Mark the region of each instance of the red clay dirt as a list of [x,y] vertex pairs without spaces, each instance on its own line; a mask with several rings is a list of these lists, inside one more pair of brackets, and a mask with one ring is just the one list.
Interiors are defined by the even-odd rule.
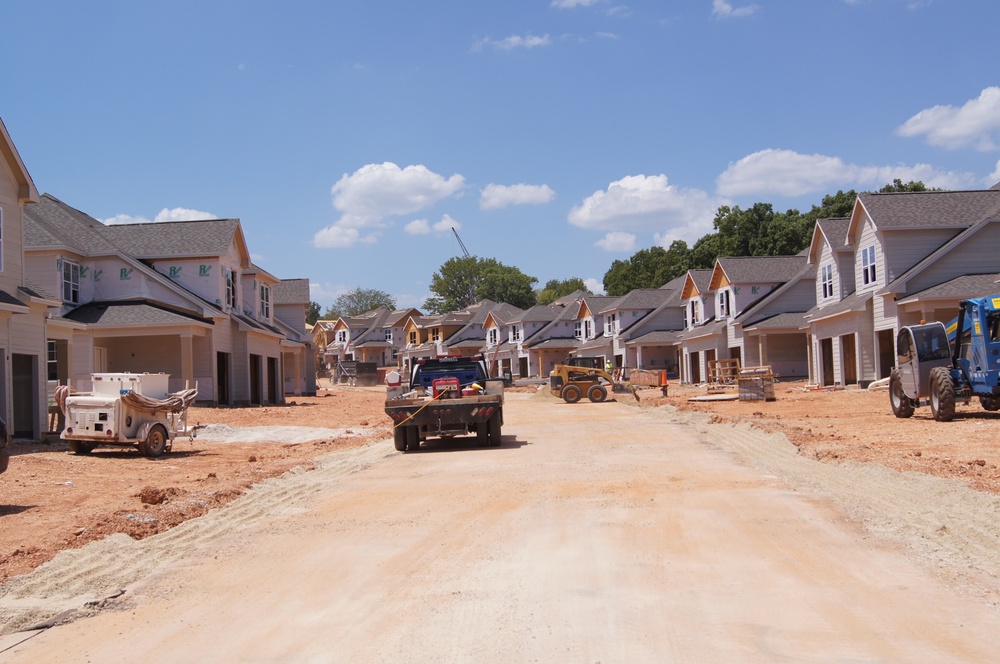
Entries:
[[[63,549],[75,548],[113,533],[124,533],[139,539],[163,531],[235,499],[254,484],[297,467],[310,468],[314,458],[376,439],[389,439],[389,421],[383,413],[384,389],[336,386],[313,397],[294,397],[284,406],[248,408],[191,408],[190,423],[248,426],[289,426],[331,428],[365,427],[367,434],[303,442],[238,443],[178,438],[171,452],[153,461],[131,449],[101,448],[84,457],[71,454],[64,443],[15,442],[9,470],[0,479],[0,582],[35,569]],[[802,382],[778,382],[775,387],[776,400],[691,402],[688,398],[706,395],[705,387],[669,385],[667,398],[657,389],[639,390],[640,408],[667,405],[680,409],[709,412],[717,423],[748,421],[764,431],[784,433],[803,455],[835,464],[845,459],[882,464],[894,469],[960,479],[976,490],[1000,494],[1000,447],[997,443],[1000,413],[988,413],[976,405],[960,406],[953,423],[934,422],[927,407],[920,409],[907,421],[892,416],[886,390],[811,390]],[[535,391],[536,387],[522,387],[517,391]],[[617,396],[628,404],[632,397]]]

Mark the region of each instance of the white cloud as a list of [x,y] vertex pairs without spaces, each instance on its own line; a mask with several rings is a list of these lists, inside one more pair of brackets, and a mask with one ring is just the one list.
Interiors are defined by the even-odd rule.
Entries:
[[713,0],[713,5],[712,14],[717,18],[738,18],[748,16],[754,14],[759,10],[759,6],[755,4],[747,5],[742,7],[734,8],[731,3],[725,0]]
[[313,244],[319,248],[349,248],[354,246],[359,243],[376,243],[379,236],[376,232],[364,236],[363,237],[357,228],[344,227],[334,224],[319,231],[314,235]]
[[444,214],[441,220],[433,225],[433,230],[437,232],[446,232],[453,229],[458,230],[462,229],[462,224],[457,221],[447,214]]
[[603,0],[552,0],[551,6],[562,9],[569,8],[592,6]]
[[1000,161],[998,161],[995,169],[987,178],[986,182],[988,186],[992,186],[1000,182]]
[[585,287],[593,293],[599,295],[604,294],[604,289],[603,282],[595,278],[585,278],[584,281]]
[[827,192],[832,188],[879,187],[897,178],[904,181],[919,180],[928,186],[946,189],[960,189],[975,186],[977,179],[973,174],[938,170],[927,164],[879,166],[863,166],[846,163],[838,157],[816,154],[807,155],[788,150],[766,149],[747,156],[730,165],[716,180],[717,192],[722,196],[760,196],[775,195],[791,197],[814,193]]
[[636,245],[636,235],[634,234],[622,231],[614,231],[606,234],[602,239],[595,243],[596,246],[609,252],[634,252]]
[[1000,133],[1000,87],[993,86],[983,89],[978,98],[967,101],[963,106],[939,105],[921,111],[910,118],[896,130],[898,134],[905,137],[924,136],[929,144],[950,149],[969,147],[982,151],[997,150]]
[[474,45],[474,50],[481,50],[485,47],[491,47],[497,50],[511,50],[519,48],[524,48],[529,49],[549,45],[552,41],[550,36],[547,34],[540,36],[529,34],[524,36],[514,35],[498,40],[487,37],[477,41]]
[[412,221],[405,225],[404,230],[407,233],[413,235],[424,235],[429,234],[433,231],[438,233],[447,232],[453,229],[458,230],[462,229],[462,224],[447,214],[443,214],[441,220],[431,225],[427,219],[419,219]]
[[151,223],[179,221],[214,220],[219,217],[209,212],[204,212],[196,210],[177,207],[179,208],[164,208],[151,220],[142,216],[133,216],[124,214],[120,214],[103,220],[105,224],[110,225],[144,223]]
[[728,200],[713,197],[703,191],[695,189],[680,189],[669,184],[665,174],[654,176],[639,175],[626,177],[610,184],[606,190],[599,190],[587,198],[578,206],[571,209],[568,219],[571,224],[584,228],[612,231],[644,231],[662,234],[680,234],[693,241],[711,229],[715,213],[720,205],[729,204]]
[[541,185],[517,184],[508,186],[493,184],[491,183],[481,190],[480,209],[500,209],[512,205],[531,204],[535,205],[549,203],[555,196],[555,192],[546,184]]
[[316,233],[312,243],[318,247],[344,248],[353,246],[358,242],[377,242],[378,234],[361,235],[360,229],[382,227],[387,217],[409,214],[425,209],[444,199],[458,194],[465,186],[464,177],[458,174],[446,177],[431,171],[423,165],[413,165],[402,168],[391,162],[368,164],[351,174],[344,174],[332,188],[333,206],[343,214],[334,224]]
[[429,221],[425,219],[418,219],[410,222],[404,226],[404,231],[409,234],[416,235],[425,235],[431,232]]

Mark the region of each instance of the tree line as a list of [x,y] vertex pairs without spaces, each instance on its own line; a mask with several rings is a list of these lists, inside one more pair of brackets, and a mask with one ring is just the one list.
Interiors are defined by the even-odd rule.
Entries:
[[[713,221],[713,231],[700,238],[690,248],[684,240],[675,240],[667,247],[656,246],[640,250],[627,259],[614,261],[603,277],[604,292],[610,296],[620,296],[639,288],[658,288],[691,269],[711,268],[718,257],[795,255],[809,246],[817,219],[850,216],[858,193],[838,190],[804,213],[792,208],[784,212],[775,211],[771,203],[756,203],[745,209],[738,206],[720,206]],[[551,279],[541,288],[535,288],[538,279],[492,258],[470,256],[449,258],[432,276],[429,288],[432,294],[424,303],[423,310],[430,314],[459,310],[485,299],[507,303],[525,310],[537,304],[544,305],[577,291],[589,292],[582,278]],[[340,296],[320,315],[320,304],[311,301],[307,319],[312,325],[318,319],[334,320],[343,316],[356,315],[382,306],[395,309],[397,300],[382,290],[357,288]],[[921,181],[903,182],[897,179],[880,189],[878,193],[928,191]]]

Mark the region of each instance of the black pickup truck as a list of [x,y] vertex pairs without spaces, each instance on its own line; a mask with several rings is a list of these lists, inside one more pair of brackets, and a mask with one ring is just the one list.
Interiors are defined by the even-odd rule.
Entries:
[[500,446],[504,396],[502,379],[489,377],[483,357],[441,357],[417,361],[412,368],[408,383],[397,386],[388,386],[385,410],[394,423],[394,444],[398,451],[411,452],[419,449],[420,441],[435,437],[445,438],[475,433],[481,445],[495,447]]

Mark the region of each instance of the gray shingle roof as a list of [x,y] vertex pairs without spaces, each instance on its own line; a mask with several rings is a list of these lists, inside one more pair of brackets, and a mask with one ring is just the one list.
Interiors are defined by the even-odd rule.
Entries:
[[218,220],[145,223],[105,226],[101,234],[126,253],[136,258],[157,258],[211,256],[221,256],[225,254],[234,240],[234,235],[239,227],[239,219],[222,219]]
[[153,324],[163,325],[201,323],[211,323],[203,319],[185,315],[142,301],[122,301],[120,302],[92,302],[81,306],[67,313],[63,318],[80,323],[113,327],[143,326]]
[[310,302],[309,280],[304,278],[297,279],[285,279],[280,281],[272,287],[272,291],[274,302],[280,304],[296,304],[300,303],[307,304]]
[[806,262],[806,256],[797,256],[735,257],[718,257],[718,264],[732,284],[751,283],[786,282],[799,274]]
[[817,220],[817,226],[823,234],[829,243],[832,251],[836,253],[848,250],[846,243],[847,232],[850,222],[850,218],[844,217],[839,218],[826,218]]
[[105,227],[99,221],[67,205],[47,192],[41,196],[37,204],[24,207],[25,229],[25,248],[35,248],[55,246],[65,246],[83,255],[106,255],[115,253],[115,246],[101,234]]
[[662,344],[670,344],[679,343],[683,335],[683,331],[677,330],[667,331],[669,330],[660,330],[647,333],[634,339],[629,340],[625,345]]
[[1000,290],[1000,274],[963,275],[900,299],[900,302],[913,302],[921,300],[938,299],[962,299],[974,297],[982,297],[995,294]]
[[809,325],[805,317],[805,312],[795,312],[793,313],[783,313],[772,316],[759,319],[751,323],[744,323],[744,330],[763,329],[771,330],[780,329],[789,329],[798,330]]
[[6,292],[7,291],[0,290],[0,304],[11,305],[16,306],[23,307],[27,310],[27,305],[16,297]]
[[879,229],[927,227],[959,227],[970,226],[988,217],[1000,214],[1000,190],[984,190],[980,191],[964,191],[877,193],[862,193],[857,197]]
[[600,313],[618,310],[635,310],[646,309],[651,310],[658,307],[671,298],[673,294],[672,290],[656,289],[635,289],[606,306],[602,309]]

